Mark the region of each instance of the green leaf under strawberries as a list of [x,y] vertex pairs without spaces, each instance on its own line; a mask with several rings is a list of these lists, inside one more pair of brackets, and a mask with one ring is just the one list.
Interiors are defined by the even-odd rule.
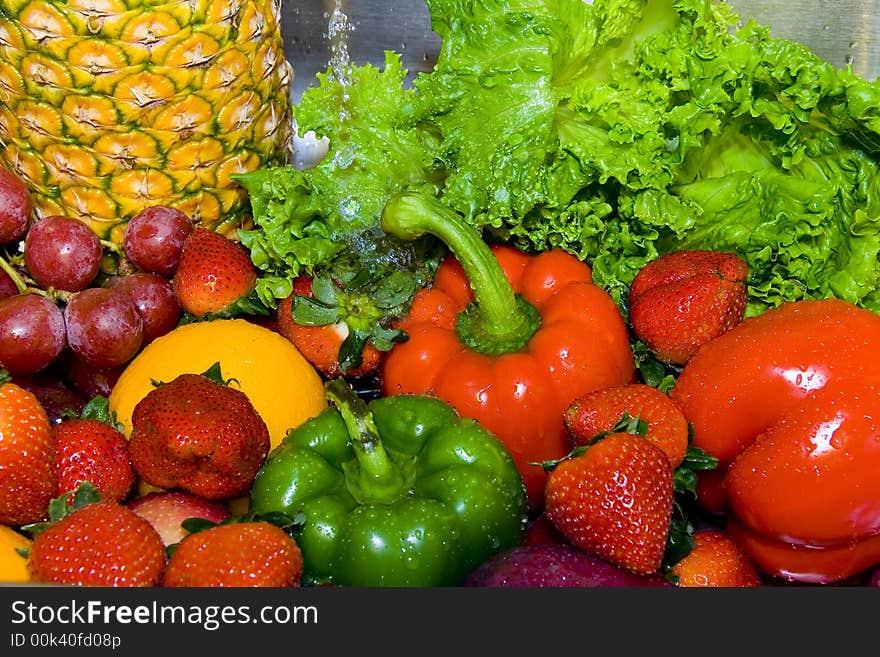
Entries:
[[34,538],[50,526],[58,522],[76,510],[84,506],[101,501],[100,491],[90,482],[84,481],[72,493],[68,492],[51,500],[48,506],[48,521],[33,523],[22,526],[22,530],[27,532]]
[[304,326],[321,326],[338,323],[342,318],[341,309],[336,305],[329,305],[316,299],[300,295],[296,295],[292,298],[291,311],[291,316],[294,322]]
[[[305,523],[305,514],[301,512],[292,515],[280,512],[257,513],[251,511],[238,515],[229,516],[218,522],[214,522],[203,518],[196,517],[184,519],[180,526],[190,534],[193,534],[219,526],[249,522],[267,522],[278,527],[291,536],[302,529]],[[174,543],[166,546],[166,553],[169,558],[180,543]]]
[[269,317],[274,309],[260,298],[256,292],[253,291],[249,294],[241,297],[226,308],[222,310],[201,315],[195,315],[188,313],[184,313],[177,324],[182,325],[199,322],[212,321],[219,319],[229,319],[243,317]]
[[608,436],[615,433],[627,433],[644,437],[647,433],[649,427],[647,422],[643,420],[638,416],[633,416],[626,411],[610,430],[598,432],[597,434],[584,444],[579,445],[574,448],[566,455],[558,459],[548,460],[540,462],[531,462],[530,465],[539,465],[546,471],[551,471],[562,462],[578,456],[588,450],[590,446],[594,445]]
[[294,295],[291,306],[291,317],[295,323],[305,326],[322,326],[340,323],[346,323],[348,333],[339,350],[339,371],[344,374],[361,364],[365,346],[370,343],[380,351],[389,351],[395,343],[405,340],[407,336],[402,330],[390,328],[389,324],[404,313],[405,307],[419,286],[415,277],[411,272],[395,271],[385,274],[376,274],[372,271],[342,268],[332,276],[327,272],[318,272],[312,279],[311,296]]
[[[216,361],[206,370],[199,375],[221,385],[228,386],[234,383],[238,384],[240,383],[238,379],[231,377],[227,379],[223,377],[221,365],[219,361]],[[169,382],[150,378],[150,382],[153,387],[159,387]]]
[[312,282],[312,295],[316,301],[327,306],[336,306],[339,301],[339,297],[340,289],[329,274],[323,272],[313,277]]
[[108,397],[101,395],[97,395],[87,402],[80,413],[80,417],[84,419],[93,419],[107,424],[120,431],[124,431],[124,424],[118,421],[117,414],[111,410]]
[[666,574],[667,578],[674,582],[673,578],[669,573],[671,568],[689,554],[694,546],[693,534],[694,528],[682,506],[678,501],[674,501],[665,551],[662,563],[662,569]]
[[688,423],[688,446],[683,460],[674,473],[674,486],[676,494],[688,494],[696,496],[697,472],[716,469],[718,465],[718,459],[699,447],[693,445],[694,434],[693,425]]
[[688,423],[688,446],[683,461],[673,473],[674,496],[675,496],[663,564],[663,568],[667,578],[675,584],[677,579],[671,573],[671,568],[689,554],[694,545],[693,536],[694,528],[685,509],[685,503],[692,502],[696,499],[697,472],[716,469],[719,460],[702,449],[693,445],[693,425]]
[[380,351],[389,351],[395,343],[402,342],[408,340],[408,336],[403,330],[381,327],[375,328],[371,333],[370,338],[374,346]]
[[682,368],[661,361],[656,358],[653,352],[646,344],[634,338],[631,343],[636,369],[639,377],[642,382],[663,392],[668,394],[674,386]]
[[280,512],[257,513],[250,511],[242,514],[229,516],[218,522],[214,522],[203,518],[195,517],[182,520],[181,527],[190,533],[195,533],[218,526],[251,522],[268,522],[288,532],[298,531],[305,524],[305,514],[301,512],[293,515]]
[[361,331],[356,330],[351,331],[340,346],[338,357],[340,372],[345,373],[360,365],[363,355],[363,351],[369,341],[370,337],[369,333]]
[[603,436],[613,433],[627,433],[644,437],[647,433],[649,427],[647,422],[642,419],[638,416],[633,416],[625,412],[618,422],[614,426],[610,431],[600,434]]
[[417,287],[415,277],[410,272],[396,271],[376,281],[371,287],[371,295],[375,302],[377,307],[389,311],[394,311],[406,304],[413,296]]
[[124,431],[124,425],[118,421],[117,414],[110,409],[109,400],[106,396],[100,395],[96,395],[91,399],[78,411],[74,409],[66,408],[61,413],[61,419],[90,419],[102,422],[120,431]]
[[201,373],[201,375],[210,380],[225,386],[228,386],[233,383],[239,383],[238,379],[232,378],[223,378],[221,365],[219,361],[212,364],[206,371]]

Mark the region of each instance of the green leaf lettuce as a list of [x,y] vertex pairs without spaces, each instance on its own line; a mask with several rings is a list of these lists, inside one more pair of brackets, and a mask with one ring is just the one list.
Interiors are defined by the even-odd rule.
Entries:
[[560,247],[591,263],[596,281],[624,304],[627,287],[640,267],[662,253],[684,248],[731,250],[749,262],[750,314],[789,300],[835,296],[879,311],[878,164],[880,149],[880,86],[825,62],[800,44],[773,38],[767,27],[751,22],[741,25],[729,4],[704,0],[473,0],[428,0],[432,24],[442,43],[435,70],[418,75],[408,88],[397,56],[388,52],[383,71],[368,65],[353,67],[349,87],[324,73],[296,110],[299,128],[330,137],[329,156],[312,170],[272,169],[240,177],[252,198],[255,228],[242,235],[256,264],[272,275],[263,284],[266,296],[285,291],[285,280],[298,271],[330,266],[353,245],[360,261],[370,261],[379,252],[390,268],[414,267],[431,259],[397,256],[376,226],[386,199],[403,189],[425,191],[461,214],[490,240],[505,240],[530,251]]

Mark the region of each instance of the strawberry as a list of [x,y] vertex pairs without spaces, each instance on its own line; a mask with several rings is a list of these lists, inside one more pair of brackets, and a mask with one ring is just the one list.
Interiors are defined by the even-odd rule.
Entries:
[[298,276],[293,283],[293,292],[279,303],[277,314],[277,331],[290,340],[309,362],[329,379],[343,374],[349,377],[364,376],[376,370],[380,362],[382,354],[370,341],[364,341],[356,345],[358,353],[349,354],[350,362],[342,348],[349,336],[353,337],[348,324],[342,317],[334,317],[333,323],[319,324],[308,324],[296,321],[293,312],[294,302],[300,297],[314,298],[312,292],[312,278],[305,276]]
[[178,491],[152,491],[127,503],[127,507],[148,521],[158,531],[166,546],[180,542],[189,532],[182,526],[184,521],[193,518],[198,518],[217,524],[230,516],[228,508],[222,503],[209,501],[189,493]]
[[635,336],[649,347],[660,361],[680,365],[686,363],[703,344],[727,331],[743,319],[747,301],[745,281],[749,268],[743,259],[732,253],[702,250],[689,250],[670,253],[647,264],[636,274],[629,291],[629,308],[631,324]]
[[640,383],[601,389],[585,394],[574,400],[564,413],[565,425],[575,445],[586,445],[599,434],[612,431],[624,417],[637,418],[646,423],[645,437],[665,453],[673,470],[683,462],[688,446],[688,423],[682,411],[670,397],[656,388]]
[[218,364],[203,375],[186,373],[167,383],[161,383],[147,394],[133,409],[129,446],[132,463],[138,475],[147,483],[162,489],[179,488],[204,498],[213,500],[226,499],[247,493],[269,450],[270,440],[267,426],[245,394],[221,381]]
[[165,548],[158,533],[148,522],[124,506],[115,502],[97,500],[78,504],[43,528],[37,528],[29,553],[28,566],[32,581],[40,583],[91,586],[141,587],[159,585],[165,565]]
[[35,522],[45,518],[49,503],[55,493],[56,480],[54,446],[50,422],[46,412],[36,396],[31,392],[12,382],[9,373],[0,369],[0,524],[12,526]]
[[578,448],[561,460],[543,464],[549,471],[545,493],[545,515],[574,546],[637,574],[652,574],[662,566],[673,509],[673,471],[665,454],[645,438],[631,433],[611,433],[589,446]]
[[250,521],[218,525],[188,535],[175,547],[169,560],[162,583],[166,587],[295,587],[300,585],[303,566],[301,551],[295,540],[276,525],[263,521]]
[[127,438],[119,429],[106,422],[90,417],[65,418],[53,427],[56,451],[57,484],[55,495],[59,496],[74,490],[87,480],[99,490],[103,499],[120,502],[125,499],[133,487],[135,476],[129,458]]
[[670,573],[679,586],[686,587],[756,587],[761,585],[761,580],[755,568],[741,548],[730,535],[720,530],[704,529],[693,533],[693,547],[687,556],[671,567]]
[[279,332],[293,342],[309,361],[329,379],[338,376],[361,377],[376,371],[385,352],[390,351],[396,342],[406,339],[406,335],[394,325],[404,313],[419,284],[413,274],[403,271],[355,273],[346,270],[333,276],[326,272],[321,272],[313,277],[301,276],[294,280],[292,293],[280,303],[276,314]]
[[183,311],[197,317],[231,311],[234,305],[253,291],[257,278],[257,272],[247,252],[240,244],[217,232],[204,228],[195,228],[185,239],[178,264],[172,281],[173,291]]

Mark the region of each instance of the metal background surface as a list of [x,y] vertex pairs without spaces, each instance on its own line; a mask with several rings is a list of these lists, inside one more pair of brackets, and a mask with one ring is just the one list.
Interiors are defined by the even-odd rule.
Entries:
[[[842,67],[851,62],[858,75],[874,80],[880,73],[880,0],[728,0],[742,20],[752,17],[764,24],[771,25],[773,36],[800,41],[835,66]],[[432,68],[440,39],[430,29],[429,15],[424,0],[343,0],[343,10],[353,24],[349,36],[349,53],[353,63],[372,62],[379,65],[383,62],[385,49],[402,53],[404,66],[413,74]],[[283,30],[287,55],[295,70],[293,97],[298,102],[304,88],[316,84],[316,73],[325,70],[330,59],[330,41],[328,35],[328,21],[336,0],[283,0]]]

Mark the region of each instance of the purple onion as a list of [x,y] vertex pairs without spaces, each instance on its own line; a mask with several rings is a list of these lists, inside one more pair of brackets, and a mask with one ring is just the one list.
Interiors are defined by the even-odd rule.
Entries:
[[639,576],[566,544],[539,544],[520,546],[493,556],[474,570],[464,581],[464,586],[482,587],[653,587],[674,585],[661,576]]

